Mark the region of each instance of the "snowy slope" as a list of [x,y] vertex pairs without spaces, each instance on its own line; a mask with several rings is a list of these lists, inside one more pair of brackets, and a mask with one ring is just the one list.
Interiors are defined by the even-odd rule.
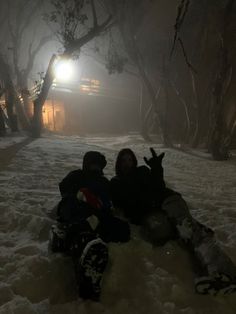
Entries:
[[4,149],[12,145],[22,142],[26,137],[23,135],[17,135],[17,136],[13,134],[9,135],[9,134],[5,137],[0,137],[0,149]]
[[[45,213],[59,201],[58,182],[70,171],[80,166],[84,153],[89,150],[98,150],[104,153],[109,161],[104,173],[110,178],[114,173],[114,162],[118,149],[129,146],[137,153],[141,165],[143,156],[149,156],[149,146],[138,136],[132,135],[124,137],[98,137],[89,138],[54,136],[39,139],[20,150],[8,168],[0,173],[0,248],[0,313],[28,314],[35,313],[67,313],[146,314],[172,314],[203,314],[219,313],[232,314],[236,312],[236,304],[235,295],[223,297],[200,296],[195,294],[191,266],[187,253],[174,242],[169,242],[163,247],[157,248],[141,239],[138,227],[132,226],[132,240],[126,244],[109,244],[110,262],[104,277],[101,303],[85,302],[76,297],[72,263],[69,258],[63,257],[59,254],[49,255],[47,249],[48,231],[52,222]],[[166,178],[169,185],[183,194],[190,206],[193,216],[214,229],[220,244],[236,264],[236,172],[235,155],[230,162],[215,162],[196,152],[196,156],[168,149],[162,149],[156,145],[152,145],[158,152],[165,151],[164,163]]]

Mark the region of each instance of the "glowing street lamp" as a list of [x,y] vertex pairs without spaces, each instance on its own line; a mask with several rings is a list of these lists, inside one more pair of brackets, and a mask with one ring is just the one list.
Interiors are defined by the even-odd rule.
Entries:
[[74,65],[72,61],[70,60],[63,60],[61,59],[55,64],[54,71],[56,82],[69,82],[74,76]]

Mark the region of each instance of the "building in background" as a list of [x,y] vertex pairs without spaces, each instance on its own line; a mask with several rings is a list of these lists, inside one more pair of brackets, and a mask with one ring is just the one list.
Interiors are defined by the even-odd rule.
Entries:
[[103,133],[125,133],[131,131],[136,131],[138,128],[138,110],[136,109],[138,100],[132,90],[120,88],[111,84],[104,83],[96,78],[85,77],[80,79],[80,83],[54,83],[51,89],[43,108],[42,116],[44,128],[53,131],[68,134]]

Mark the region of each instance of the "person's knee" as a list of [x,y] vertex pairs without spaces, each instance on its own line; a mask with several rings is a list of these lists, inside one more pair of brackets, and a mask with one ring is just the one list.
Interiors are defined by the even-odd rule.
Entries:
[[170,219],[181,220],[187,217],[188,217],[192,216],[190,214],[189,209],[187,204],[180,194],[176,193],[168,197],[163,201],[162,206],[162,210],[164,210],[167,214],[167,215]]
[[128,223],[128,222],[122,220],[116,217],[114,217],[108,221],[102,223],[99,228],[99,234],[104,241],[107,242],[128,242],[130,239],[130,227]]
[[129,241],[131,236],[130,227],[128,223],[124,222],[123,221],[121,227],[120,225],[120,230],[118,239],[117,239],[118,241],[116,242],[127,242]]

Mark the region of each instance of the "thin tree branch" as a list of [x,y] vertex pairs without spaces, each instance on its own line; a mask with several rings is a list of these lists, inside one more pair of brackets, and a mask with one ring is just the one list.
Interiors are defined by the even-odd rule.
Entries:
[[78,39],[76,39],[72,42],[68,43],[67,47],[65,47],[65,54],[70,54],[79,49],[85,44],[95,37],[99,35],[105,29],[106,29],[112,19],[112,16],[108,16],[108,17],[103,23],[99,25],[95,28],[93,28],[86,34],[80,38]]
[[177,11],[177,15],[176,20],[174,27],[175,31],[174,38],[170,54],[170,59],[172,56],[175,48],[176,42],[176,41],[179,35],[180,29],[184,21],[186,14],[188,10],[188,7],[190,3],[190,0],[181,0],[181,2],[178,7]]
[[27,65],[25,69],[25,74],[28,76],[33,66],[34,61],[37,54],[44,44],[45,45],[51,38],[52,40],[52,35],[48,35],[41,38],[37,45],[32,52],[32,42],[29,46],[29,56]]
[[179,39],[178,37],[178,40],[182,49],[182,50],[184,57],[186,63],[189,68],[196,74],[197,74],[197,72],[189,61],[187,56],[183,42],[180,37]]
[[47,98],[48,92],[51,86],[51,82],[53,81],[53,66],[57,56],[54,54],[53,54],[49,62],[48,68],[44,78],[43,80],[43,84],[40,92],[37,98],[35,99],[34,104],[37,108],[37,104],[43,104]]
[[33,17],[38,13],[38,9],[42,6],[43,2],[40,0],[38,0],[35,5],[29,12],[27,16],[25,17],[23,23],[21,27],[19,27],[19,36],[23,36],[22,35],[24,31],[29,25],[30,24]]
[[94,0],[91,0],[91,4],[93,19],[93,28],[96,28],[98,26],[97,17],[95,5]]

